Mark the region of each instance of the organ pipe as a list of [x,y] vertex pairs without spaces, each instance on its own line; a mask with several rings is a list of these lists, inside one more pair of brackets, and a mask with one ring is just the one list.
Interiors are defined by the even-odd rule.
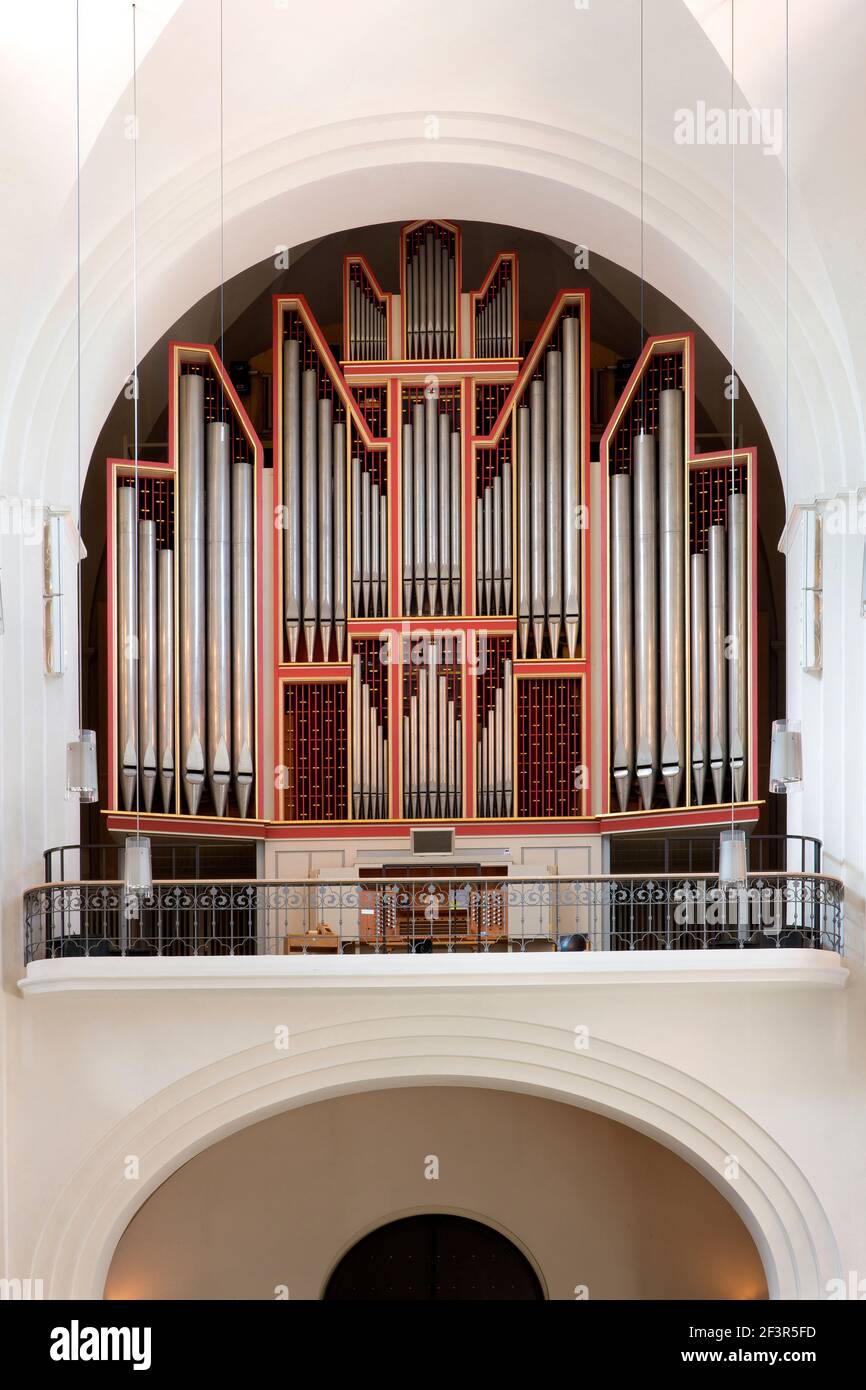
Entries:
[[728,756],[726,670],[726,538],[724,526],[712,524],[708,530],[708,560],[707,565],[708,607],[709,739],[710,770],[716,802],[722,801],[726,765]]
[[228,450],[228,425],[220,420],[207,425],[207,576],[206,597],[207,619],[207,748],[208,774],[216,815],[225,816],[231,773],[230,745],[231,737],[231,653],[230,561],[231,557],[230,509],[230,476]]
[[346,424],[340,421],[333,423],[334,533],[334,558],[333,607],[338,661],[342,661],[346,641],[347,548],[346,527],[347,441]]
[[521,658],[525,658],[528,654],[531,611],[531,526],[526,524],[531,514],[531,412],[528,406],[520,406],[517,412],[517,459],[518,481],[518,569],[517,576],[518,598],[518,628]]
[[403,611],[406,615],[411,611],[414,568],[414,509],[413,428],[411,422],[403,424],[402,439],[402,478],[403,490],[402,499],[403,531]]
[[318,617],[318,543],[319,537],[318,514],[317,386],[317,372],[313,367],[302,373],[302,432],[301,465],[303,513],[302,538],[302,561],[303,595],[302,614],[307,660],[313,661]]
[[690,630],[691,757],[695,798],[698,805],[703,804],[707,769],[707,587],[706,556],[700,552],[691,555],[690,570]]
[[[155,526],[152,519],[138,522],[138,633],[139,731],[141,791],[145,811],[151,811],[157,778],[157,659],[157,560]],[[135,489],[124,489],[134,495]]]
[[546,616],[551,655],[557,656],[562,619],[562,480],[563,468],[562,445],[562,357],[558,351],[551,350],[546,355],[545,368],[546,422],[545,430],[546,450],[546,480],[545,489],[546,511]]
[[546,539],[545,514],[546,510],[545,427],[546,398],[544,381],[535,379],[530,384],[530,409],[531,431],[530,458],[530,600],[532,632],[536,656],[541,657],[547,615],[545,609],[545,586],[546,574],[545,553]]
[[283,371],[284,393],[283,420],[284,575],[284,610],[290,658],[294,663],[297,659],[300,632],[301,574],[302,547],[301,536],[301,428],[300,345],[297,340],[287,339],[283,346]]
[[181,374],[179,382],[178,465],[178,518],[181,754],[184,789],[189,814],[195,815],[198,810],[205,777],[205,578],[204,487],[204,382],[201,374]]
[[659,392],[659,448],[660,646],[661,680],[660,685],[661,771],[670,807],[679,804],[685,760],[685,676],[684,473],[683,392],[671,389]]
[[246,462],[236,461],[231,468],[231,538],[232,668],[232,776],[239,815],[247,818],[254,773],[254,668],[253,525],[253,470]]
[[174,610],[174,551],[162,548],[158,554],[158,763],[163,805],[165,812],[173,811],[175,722],[175,671],[174,648],[175,619]]
[[740,494],[729,494],[728,499],[728,634],[730,638],[730,653],[728,664],[729,751],[732,772],[734,800],[742,800],[745,786],[747,738],[747,656],[746,557],[747,541],[746,518],[746,498]]
[[319,605],[318,618],[322,641],[322,651],[324,659],[328,659],[331,647],[333,616],[333,542],[334,538],[333,499],[333,437],[332,402],[328,396],[318,400],[318,587]]
[[635,768],[634,745],[634,710],[632,556],[631,499],[631,478],[626,474],[613,475],[610,482],[611,527],[610,585],[611,620],[612,744],[612,770],[620,812],[627,810]]
[[636,772],[644,809],[650,809],[658,771],[658,654],[657,631],[657,517],[656,442],[651,434],[638,434],[634,440],[633,464],[634,514],[633,522],[634,544],[634,616],[636,732]]
[[117,617],[118,661],[118,723],[120,758],[120,784],[125,810],[131,809],[135,796],[138,774],[138,731],[137,634],[135,547],[136,542],[137,506],[135,487],[120,487],[117,494],[118,566],[117,581],[118,612]]
[[564,317],[562,324],[562,358],[563,404],[562,427],[563,477],[562,509],[563,525],[563,606],[568,654],[571,659],[576,657],[580,623],[580,530],[578,525],[580,440],[579,413],[581,395],[580,386],[580,350],[579,321],[575,316]]

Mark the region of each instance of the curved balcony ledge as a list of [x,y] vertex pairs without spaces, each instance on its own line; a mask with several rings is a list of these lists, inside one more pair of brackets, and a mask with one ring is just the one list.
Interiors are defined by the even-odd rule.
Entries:
[[426,991],[490,988],[576,988],[617,985],[791,985],[826,989],[844,987],[849,973],[837,951],[790,948],[771,948],[732,952],[699,950],[601,951],[548,955],[517,952],[510,955],[479,954],[332,956],[317,959],[314,955],[52,959],[31,962],[18,986],[24,994],[145,990],[189,990],[262,989],[335,991],[393,987]]

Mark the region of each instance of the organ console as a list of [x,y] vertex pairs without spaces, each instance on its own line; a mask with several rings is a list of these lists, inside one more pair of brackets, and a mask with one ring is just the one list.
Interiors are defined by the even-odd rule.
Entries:
[[589,294],[560,290],[531,343],[522,340],[517,255],[501,251],[476,289],[463,288],[461,230],[449,222],[424,220],[399,233],[399,283],[385,290],[362,255],[344,258],[342,338],[335,351],[302,295],[274,296],[274,472],[266,478],[263,448],[213,346],[170,345],[169,458],[134,469],[130,460],[109,460],[110,828],[139,813],[159,829],[278,835],[299,824],[391,826],[396,822],[489,822],[494,833],[528,820],[576,827],[686,825],[713,806],[755,799],[754,698],[755,453],[701,454],[694,447],[694,346],[689,334],[649,339],[601,437],[599,463],[589,464]]

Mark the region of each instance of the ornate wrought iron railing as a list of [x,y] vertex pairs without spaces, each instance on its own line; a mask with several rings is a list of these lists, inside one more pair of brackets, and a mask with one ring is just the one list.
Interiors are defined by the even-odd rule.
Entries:
[[843,950],[843,886],[838,879],[816,874],[752,874],[745,888],[722,888],[712,875],[523,880],[506,878],[363,880],[358,882],[298,881],[158,881],[147,898],[129,893],[120,881],[44,884],[27,891],[24,900],[25,963],[61,957],[132,956],[387,954],[393,952],[630,951],[809,948]]

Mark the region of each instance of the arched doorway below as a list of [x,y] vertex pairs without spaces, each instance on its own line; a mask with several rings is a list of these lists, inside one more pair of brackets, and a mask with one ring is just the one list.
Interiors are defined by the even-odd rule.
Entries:
[[531,1301],[545,1298],[539,1281],[526,1256],[507,1238],[492,1227],[464,1217],[440,1213],[408,1217],[388,1223],[363,1237],[344,1255],[330,1277],[323,1297],[327,1301]]

